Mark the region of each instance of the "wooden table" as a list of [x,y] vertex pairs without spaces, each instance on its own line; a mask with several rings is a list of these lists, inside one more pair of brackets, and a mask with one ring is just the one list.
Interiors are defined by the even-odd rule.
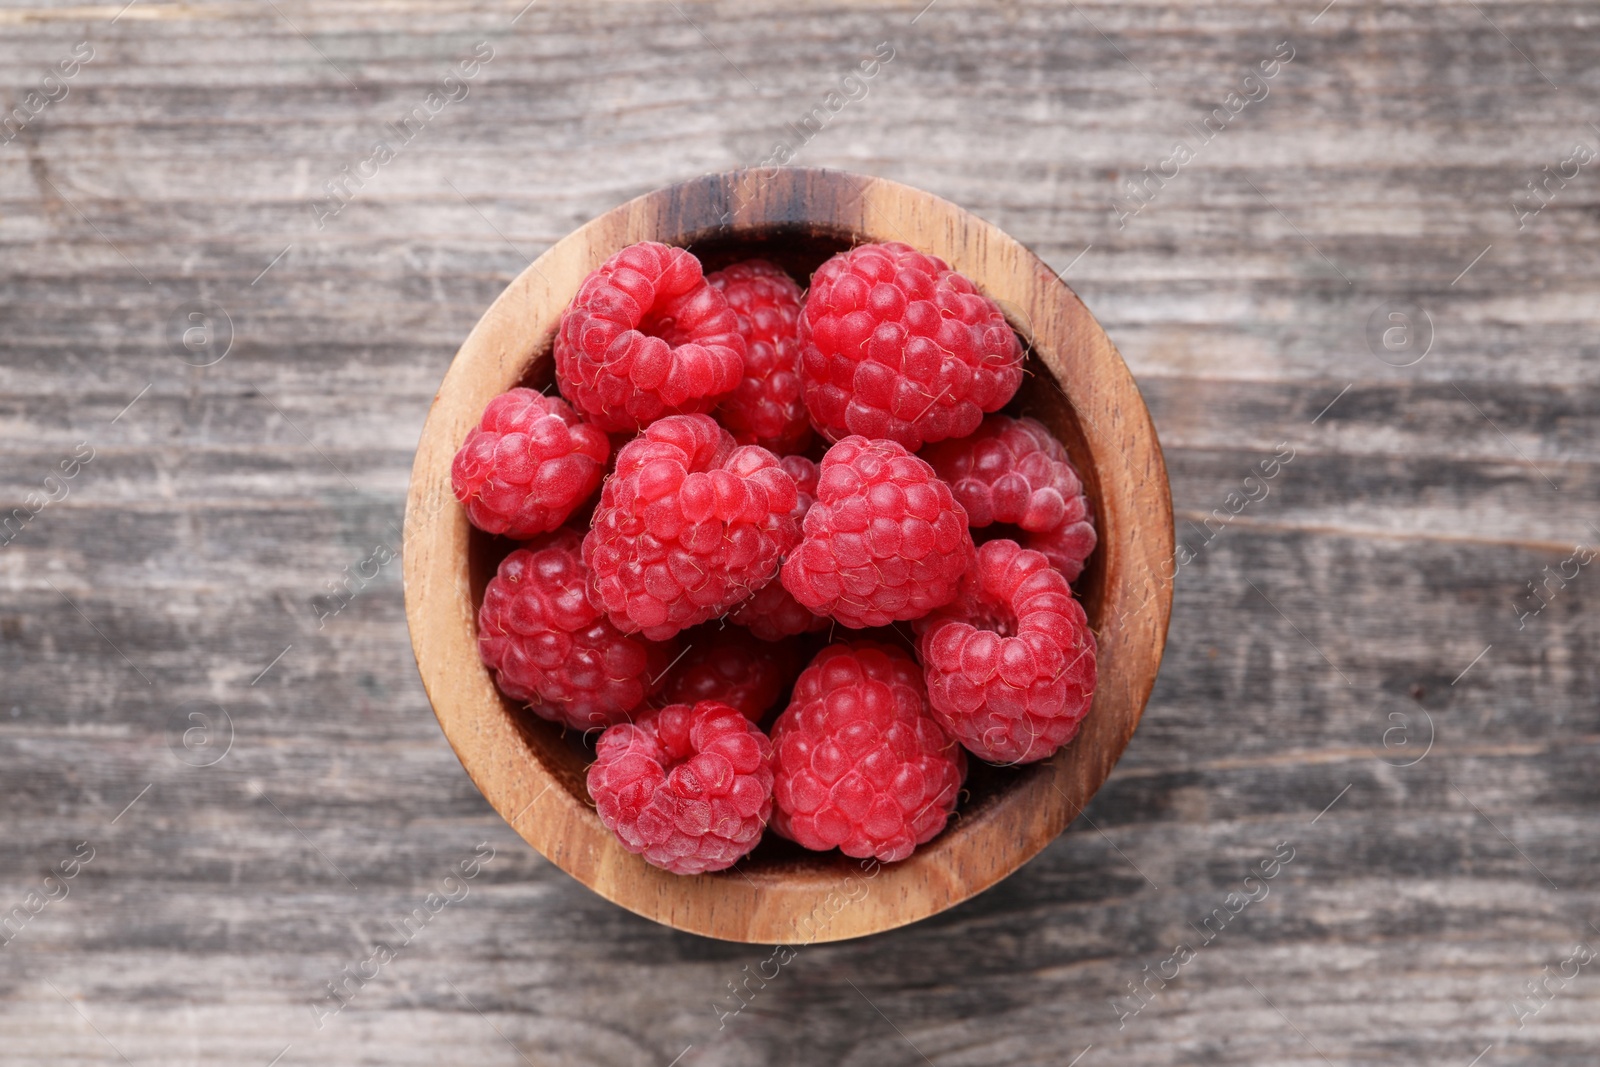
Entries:
[[[24,109],[0,147],[0,418],[10,542],[0,549],[0,910],[0,1062],[165,1064],[1255,1064],[1592,1064],[1600,1033],[1597,756],[1600,329],[1600,43],[1594,6],[1549,3],[1128,5],[844,4],[807,12],[760,4],[165,3],[0,11],[5,97]],[[638,193],[694,174],[765,161],[783,139],[798,162],[881,174],[955,199],[1038,249],[1094,309],[1138,376],[1163,438],[1185,545],[1166,662],[1144,722],[1110,783],[1072,830],[1005,884],[933,920],[867,941],[803,948],[774,975],[771,948],[709,942],[652,925],[598,899],[523,845],[482,801],[440,735],[413,670],[394,553],[412,448],[441,372],[482,308],[530,258],[581,222]],[[883,42],[892,55],[870,80],[842,81]]]

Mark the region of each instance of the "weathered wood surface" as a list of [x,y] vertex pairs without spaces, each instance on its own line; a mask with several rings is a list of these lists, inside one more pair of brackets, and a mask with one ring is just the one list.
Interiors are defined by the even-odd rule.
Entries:
[[[1591,1064],[1600,1035],[1600,961],[1576,964],[1600,936],[1596,566],[1569,563],[1537,616],[1526,585],[1600,543],[1599,172],[1585,165],[1519,230],[1511,195],[1599,139],[1600,46],[1593,7],[1550,3],[1130,5],[843,4],[804,12],[770,5],[370,3],[366,5],[139,4],[0,10],[0,72],[15,103],[87,40],[95,55],[0,153],[0,490],[11,509],[86,441],[95,455],[1,552],[0,907],[65,886],[0,948],[0,1060],[9,1063],[317,1063],[746,1064],[1453,1064]],[[395,538],[413,446],[441,371],[482,308],[533,255],[586,219],[650,187],[770,156],[774,142],[886,39],[895,56],[795,157],[882,175],[938,192],[996,223],[1063,270],[1133,366],[1162,434],[1184,541],[1284,441],[1295,459],[1180,572],[1167,659],[1140,731],[1083,820],[1002,886],[924,924],[862,941],[800,949],[735,1017],[729,984],[774,967],[769,952],[674,934],[601,901],[526,848],[480,799],[441,737],[413,670],[393,563],[320,628],[311,600]],[[1295,58],[1122,229],[1110,207],[1126,178],[1158,163],[1283,40]],[[309,203],[484,40],[494,56],[320,231]],[[1380,363],[1364,338],[1374,308],[1403,299],[1432,317],[1432,350],[1408,368]],[[221,363],[186,367],[164,336],[174,312],[204,298],[228,309],[234,343]],[[456,895],[319,1030],[316,1004],[434,891]],[[1134,1016],[1114,1008],[1233,894],[1264,888]],[[208,747],[186,714],[217,705],[231,716],[232,748]],[[1283,841],[1295,852],[1270,881],[1243,881]],[[483,841],[496,851],[473,879],[445,884]],[[83,841],[94,855],[67,883],[46,882]]]

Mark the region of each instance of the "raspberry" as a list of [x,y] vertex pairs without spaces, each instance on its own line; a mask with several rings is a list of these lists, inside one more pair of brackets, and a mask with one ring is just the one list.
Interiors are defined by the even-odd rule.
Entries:
[[600,600],[617,629],[661,641],[688,627],[718,616],[774,578],[780,559],[799,540],[798,525],[790,514],[796,503],[795,482],[770,452],[758,446],[735,446],[731,436],[708,416],[697,414],[661,418],[621,449],[613,475],[606,482],[582,551]]
[[[779,581],[771,581],[734,609],[728,616],[731,621],[745,628],[764,641],[775,642],[787,637],[820,630],[829,626],[829,620],[812,612],[797,601]],[[791,515],[800,523],[814,501],[819,477],[818,465],[803,456],[790,455],[783,458],[780,464],[795,478],[797,489],[797,504]]]
[[779,642],[788,637],[820,631],[830,626],[830,620],[825,616],[817,615],[796,600],[780,581],[772,581],[758,590],[728,614],[730,621],[748,630],[751,634],[765,642]]
[[803,451],[811,439],[811,428],[798,377],[799,342],[798,327],[802,302],[802,291],[789,275],[769,262],[760,259],[742,262],[706,276],[706,282],[723,294],[738,317],[738,330],[746,343],[743,377],[733,392],[722,399],[715,414],[740,444],[759,444],[779,454]]
[[798,649],[789,643],[773,647],[732,626],[721,629],[711,624],[684,635],[686,654],[671,671],[661,697],[668,703],[691,704],[713,700],[734,708],[757,723],[794,678],[800,666]]
[[665,414],[708,412],[722,395],[736,388],[742,375],[745,346],[736,315],[721,292],[706,283],[698,260],[686,250],[644,241],[616,253],[586,278],[572,304],[563,312],[555,345],[556,371],[561,393],[603,430],[638,430]]
[[515,388],[494,398],[487,406],[478,427],[470,431],[452,463],[452,486],[473,525],[487,532],[524,540],[558,528],[598,488],[609,453],[609,441],[604,431],[585,423],[560,397],[546,397],[528,388]]
[[955,602],[916,624],[933,716],[970,751],[987,762],[1017,764],[1045,759],[1074,737],[1090,706],[1096,679],[1096,644],[1083,610],[1064,578],[1041,553],[1023,549],[1010,540],[993,540],[979,547],[975,567],[963,580]]
[[818,464],[802,455],[786,455],[781,458],[780,463],[796,482],[797,500],[793,515],[797,522],[803,520],[805,514],[815,500],[820,477],[820,469]]
[[488,584],[478,618],[479,650],[483,662],[493,671],[500,689],[511,699],[529,704],[538,716],[579,729],[610,725],[623,719],[656,689],[677,648],[627,637],[617,630],[588,595],[589,576],[580,554],[580,535],[563,528],[507,555]]
[[975,552],[965,513],[929,465],[894,442],[850,436],[833,445],[822,462],[817,501],[805,515],[803,541],[783,565],[781,581],[801,605],[857,629],[917,618],[950,601]]
[[677,704],[641,715],[636,722],[613,725],[598,741],[596,762],[588,768],[587,787],[603,823],[614,832],[628,851],[641,855],[651,864],[677,874],[690,875],[725,869],[755,847],[772,813],[771,742],[754,724],[729,706],[708,700],[695,705]]
[[1023,546],[1044,553],[1069,581],[1076,579],[1097,543],[1090,506],[1081,482],[1062,445],[1035,419],[990,415],[972,437],[932,445],[923,454],[966,510],[971,527],[982,527],[997,522],[1015,524],[1028,533]]
[[776,813],[772,825],[779,834],[807,848],[822,851],[838,847],[848,856],[889,862],[904,859],[943,828],[956,803],[966,769],[965,754],[928,713],[921,670],[903,651],[871,641],[829,645],[797,679],[791,701],[773,727]]
[[829,259],[813,275],[801,318],[801,381],[813,424],[832,441],[851,434],[894,440],[912,451],[927,442],[964,437],[978,428],[984,412],[995,411],[1008,402],[1022,381],[1021,345],[996,305],[944,262],[897,242],[863,245]]
[[1055,531],[1028,534],[1022,542],[1024,546],[1045,555],[1070,583],[1080,576],[1087,560],[1097,546],[1097,536],[1091,519],[1087,518],[1077,522],[1070,523]]

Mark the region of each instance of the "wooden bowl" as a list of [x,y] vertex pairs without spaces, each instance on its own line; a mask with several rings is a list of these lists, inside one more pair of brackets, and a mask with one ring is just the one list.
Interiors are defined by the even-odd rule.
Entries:
[[[947,201],[892,181],[825,170],[780,168],[711,175],[644,195],[603,215],[556,243],[513,281],[476,324],[446,373],[421,437],[408,494],[404,557],[405,606],[421,677],[445,735],[484,796],[525,840],[582,883],[626,909],[681,930],[744,943],[795,944],[845,939],[909,924],[963,901],[1008,876],[1066,828],[1106,778],[1134,731],[1157,674],[1170,611],[1174,538],[1168,482],[1154,428],[1130,372],[1091,314],[1048,266],[1009,236]],[[770,835],[733,870],[689,878],[666,873],[629,854],[602,824],[588,799],[584,779],[589,753],[573,734],[525,713],[499,694],[476,649],[476,612],[486,583],[512,543],[472,530],[450,487],[451,459],[491,398],[517,385],[546,386],[553,378],[552,346],[560,315],[587,274],[620,248],[643,239],[688,247],[712,270],[750,255],[773,259],[802,280],[831,254],[863,242],[898,240],[947,260],[999,303],[1029,347],[1025,384],[1007,410],[1042,420],[1067,447],[1095,507],[1100,545],[1077,585],[1099,644],[1099,678],[1092,708],[1077,739],[1050,760],[1021,768],[992,768],[975,761],[958,813],[942,834],[901,863],[884,865],[806,851]]]

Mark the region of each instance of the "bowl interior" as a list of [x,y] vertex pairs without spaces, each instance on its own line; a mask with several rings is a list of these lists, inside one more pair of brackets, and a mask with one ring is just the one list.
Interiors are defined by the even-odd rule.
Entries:
[[[870,238],[816,225],[766,225],[722,234],[686,244],[709,273],[745,259],[764,258],[783,268],[805,289],[812,272],[830,257]],[[1033,349],[1031,325],[1015,307],[1008,309],[1008,319],[1025,346],[1024,382],[1003,413],[1037,418],[1064,444],[1084,483],[1089,500],[1099,514],[1098,481],[1093,457],[1075,411]],[[576,801],[590,804],[583,775],[593,756],[593,739],[535,716],[501,695],[502,712],[514,722],[531,752]],[[837,855],[810,852],[769,832],[737,869],[704,876],[710,878],[737,878],[777,869],[790,872],[805,868],[824,871],[854,866]],[[1038,772],[1038,766],[1001,768],[972,759],[960,806],[962,817],[975,815]],[[473,613],[481,606],[485,588],[504,557],[517,547],[516,542],[472,528],[467,539]],[[1074,585],[1092,627],[1098,632],[1106,571],[1098,549]],[[517,384],[540,391],[554,384],[554,326],[527,353],[527,370]],[[833,640],[877,639],[912,651],[909,625],[865,631],[836,628]],[[1013,527],[999,525],[973,532],[980,542],[994,536],[1014,536]],[[770,726],[772,713],[762,723]]]

